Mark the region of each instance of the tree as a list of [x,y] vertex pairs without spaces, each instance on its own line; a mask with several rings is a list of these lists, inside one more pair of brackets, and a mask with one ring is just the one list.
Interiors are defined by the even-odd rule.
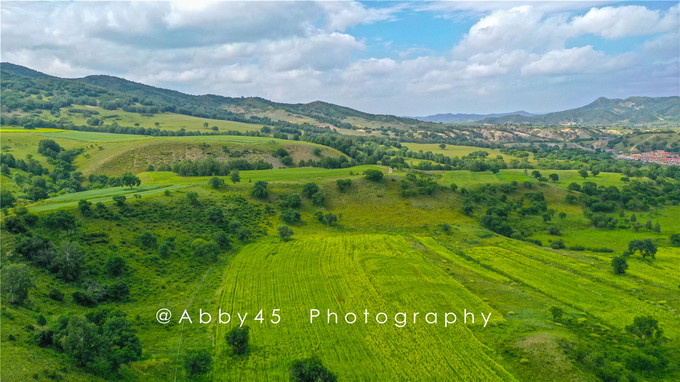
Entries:
[[586,169],[582,169],[578,171],[579,175],[583,178],[584,178],[584,179],[588,177],[588,171]]
[[82,316],[76,315],[69,319],[66,329],[66,334],[63,341],[63,345],[64,351],[74,359],[81,366],[86,366],[95,360],[99,353],[103,340],[95,324],[89,321]]
[[312,196],[318,192],[319,192],[319,188],[317,184],[313,182],[309,182],[303,186],[302,195],[308,198],[312,198]]
[[123,207],[126,200],[126,196],[123,195],[113,196],[112,198],[118,207]]
[[65,210],[58,210],[57,212],[51,213],[46,216],[43,222],[43,225],[48,228],[54,230],[68,230],[75,229],[76,223],[75,216],[69,212]]
[[184,366],[186,374],[191,377],[194,377],[208,373],[211,367],[212,359],[212,355],[209,351],[204,349],[198,350],[188,350],[184,358]]
[[352,180],[350,179],[340,179],[336,181],[337,187],[340,192],[344,192],[349,188],[350,188],[352,184]]
[[197,238],[190,245],[193,255],[197,257],[204,257],[214,259],[219,253],[219,247],[215,242],[211,241],[207,241],[201,238]]
[[319,206],[323,206],[325,201],[325,197],[321,192],[317,192],[312,195],[312,201],[314,205]]
[[143,233],[140,237],[140,241],[142,245],[143,246],[147,248],[156,248],[157,244],[157,236],[147,231]]
[[186,195],[186,197],[188,201],[191,205],[196,206],[199,204],[198,198],[198,194],[195,192],[188,192]]
[[470,216],[472,213],[474,209],[474,207],[471,202],[466,202],[463,207],[463,209],[462,209],[465,215]]
[[27,231],[27,229],[22,219],[17,216],[10,216],[4,219],[4,223],[6,231],[15,234],[23,233]]
[[218,177],[211,177],[208,183],[211,187],[215,189],[219,189],[221,186],[225,184],[225,181],[222,179]]
[[618,257],[618,256],[613,258],[611,264],[615,273],[619,275],[624,275],[627,269],[628,269],[628,265],[626,259],[623,257]]
[[33,283],[29,271],[29,267],[23,264],[10,264],[2,268],[2,290],[5,297],[9,299],[10,304],[15,304],[20,305],[28,298],[29,290],[33,285]]
[[680,247],[680,234],[672,234],[670,237],[670,241],[673,246]]
[[628,246],[630,254],[635,254],[635,252],[639,250],[643,258],[650,256],[651,258],[655,258],[655,254],[657,251],[657,246],[653,243],[651,239],[645,239],[643,240],[634,240],[630,241]]
[[53,268],[56,270],[57,276],[68,282],[73,282],[79,278],[84,260],[84,255],[78,243],[69,241],[63,241],[61,244],[55,258]]
[[564,313],[563,309],[555,306],[551,306],[549,309],[549,313],[550,312],[552,316],[554,321],[560,321]]
[[289,208],[288,208],[281,213],[281,220],[289,224],[294,224],[300,222],[301,218],[301,216],[299,212],[293,209]]
[[330,226],[331,226],[338,220],[337,216],[331,213],[329,213],[324,215],[324,221]]
[[239,355],[243,355],[248,352],[249,338],[249,326],[244,326],[240,327],[238,326],[229,331],[226,335],[226,340],[227,344],[231,346],[234,354]]
[[550,175],[548,176],[550,180],[554,182],[558,182],[559,178],[559,175],[555,173],[550,173],[552,174],[548,174]]
[[292,382],[333,382],[337,381],[337,377],[325,367],[317,357],[313,357],[311,358],[305,359],[294,362],[290,370],[290,378]]
[[661,340],[663,333],[662,329],[658,325],[658,321],[649,316],[636,316],[632,324],[625,327],[626,331],[630,334],[635,335],[638,339],[640,345],[645,346],[648,342],[651,344],[656,344]]
[[567,188],[571,191],[579,191],[581,190],[581,186],[578,184],[574,182],[573,182],[569,184]]
[[210,207],[206,212],[208,219],[211,223],[216,224],[218,225],[223,223],[224,221],[224,215],[222,209],[218,207]]
[[227,249],[231,246],[231,242],[227,235],[224,231],[217,231],[213,236],[213,238],[217,245],[222,249]]
[[252,196],[259,199],[263,199],[267,198],[269,194],[269,190],[267,189],[268,183],[264,181],[257,181],[254,185],[252,190],[251,193]]
[[9,208],[13,207],[15,203],[15,199],[12,193],[8,190],[3,190],[1,191],[0,192],[0,208]]
[[656,222],[653,228],[654,231],[658,233],[660,233],[661,229],[659,222]]
[[120,276],[126,271],[127,267],[126,261],[122,257],[118,256],[112,256],[107,259],[106,264],[106,269],[108,274],[114,277]]
[[601,172],[597,169],[593,169],[592,171],[591,169],[591,175],[592,173],[593,177],[597,177],[597,175]]
[[278,233],[282,241],[288,241],[290,238],[294,233],[292,229],[289,227],[284,225],[278,227]]
[[80,200],[78,203],[78,208],[80,212],[83,216],[91,216],[92,212],[91,207],[92,203],[86,200]]
[[366,179],[377,182],[382,180],[384,174],[379,170],[371,169],[369,169],[364,171],[364,176],[365,174]]
[[135,187],[133,186],[138,186],[141,184],[141,180],[136,176],[129,172],[128,173],[124,173],[121,178],[121,182],[124,186]]
[[438,146],[442,149],[445,149],[447,147],[445,143],[442,143]]
[[563,249],[566,247],[564,242],[560,239],[556,239],[558,240],[553,241],[551,245],[551,248],[556,249]]
[[560,212],[558,215],[559,218],[563,220],[564,219],[568,216],[567,215],[565,212]]
[[533,171],[532,172],[532,177],[536,178],[537,179],[541,178],[542,176],[542,175],[539,171],[535,170]]
[[241,180],[239,171],[236,169],[235,169],[231,171],[230,176],[232,183],[237,183]]

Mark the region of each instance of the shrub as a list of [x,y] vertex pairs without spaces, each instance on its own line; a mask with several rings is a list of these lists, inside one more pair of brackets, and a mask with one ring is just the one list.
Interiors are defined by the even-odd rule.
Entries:
[[380,170],[370,169],[369,169],[364,171],[364,176],[365,174],[366,179],[377,182],[382,180],[384,174]]
[[50,298],[55,301],[63,301],[64,297],[64,293],[58,289],[54,288],[52,288],[49,293],[48,296]]
[[308,198],[312,198],[312,196],[318,192],[319,192],[319,188],[317,184],[313,182],[309,182],[303,186],[302,194],[306,197]]
[[561,239],[556,239],[558,240],[553,241],[551,245],[551,248],[556,249],[563,249],[566,247],[564,243]]
[[628,265],[626,259],[623,257],[614,257],[612,260],[611,264],[615,273],[619,275],[621,275],[625,274],[626,270],[628,269]]
[[248,352],[249,332],[249,327],[247,326],[240,327],[236,326],[231,331],[226,334],[226,340],[227,344],[231,346],[235,355],[243,355]]
[[268,183],[264,181],[256,181],[251,192],[251,195],[256,198],[260,199],[264,199],[268,197],[269,193],[268,188],[267,190]]
[[282,241],[288,241],[290,238],[294,233],[292,229],[289,227],[284,225],[279,227],[278,228],[278,233]]
[[340,179],[336,181],[337,187],[340,192],[344,192],[351,187],[352,181],[351,179]]
[[87,307],[91,307],[96,305],[96,300],[89,293],[82,291],[78,290],[78,291],[73,292],[72,297],[74,302],[79,305]]
[[204,349],[198,350],[188,350],[184,357],[184,366],[187,376],[194,377],[208,373],[211,367],[212,359],[212,355],[209,351]]
[[301,216],[299,212],[293,209],[289,208],[288,208],[281,213],[281,220],[289,224],[293,224],[297,223],[301,221]]
[[294,362],[290,370],[290,379],[294,382],[305,382],[309,381],[322,382],[333,382],[337,381],[337,377],[325,367],[317,357],[314,357],[305,359]]
[[119,256],[112,256],[107,259],[105,266],[108,274],[114,277],[117,277],[123,274],[127,268],[127,264],[123,258]]

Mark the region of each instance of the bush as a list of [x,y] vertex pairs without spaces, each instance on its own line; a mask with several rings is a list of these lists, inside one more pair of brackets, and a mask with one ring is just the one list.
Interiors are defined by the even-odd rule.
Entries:
[[118,302],[123,301],[127,301],[129,298],[130,292],[128,284],[121,280],[115,282],[108,288],[107,295],[107,299],[109,300]]
[[369,169],[364,171],[364,176],[365,174],[366,179],[377,182],[382,180],[384,174],[379,170],[371,169]]
[[313,182],[309,182],[303,186],[302,194],[306,197],[308,198],[312,198],[312,196],[318,192],[319,192],[319,188],[317,184]]
[[317,192],[312,195],[312,201],[314,205],[319,206],[323,206],[325,202],[325,197],[321,192]]
[[625,274],[626,270],[628,269],[628,265],[626,259],[623,257],[614,257],[612,260],[611,264],[615,273],[619,275],[621,275]]
[[214,258],[219,254],[219,249],[218,245],[214,242],[205,240],[200,238],[196,238],[191,244],[191,248],[193,255],[197,257]]
[[127,264],[123,258],[119,256],[112,256],[107,259],[106,264],[106,269],[108,274],[114,277],[117,277],[123,274],[127,268]]
[[278,228],[278,233],[282,241],[288,241],[290,238],[294,233],[292,229],[289,227],[284,225],[279,227]]
[[184,357],[184,366],[187,376],[194,377],[208,373],[210,369],[212,361],[212,355],[209,351],[204,349],[198,350],[188,350]]
[[227,344],[231,346],[234,354],[239,355],[243,355],[247,353],[249,348],[248,344],[249,340],[249,326],[244,326],[242,327],[234,327],[231,331],[226,334],[226,340]]
[[297,223],[301,221],[301,216],[299,212],[293,209],[289,208],[288,208],[281,213],[281,220],[289,224],[293,224]]
[[340,192],[344,192],[351,187],[352,181],[351,179],[340,179],[336,181],[337,187]]
[[294,382],[305,382],[309,381],[320,382],[333,382],[337,381],[337,377],[327,369],[317,357],[314,357],[305,359],[294,362],[290,370],[290,379]]
[[566,247],[564,243],[561,239],[559,239],[554,241],[553,241],[551,245],[551,248],[556,249],[563,249]]
[[263,181],[256,181],[251,192],[252,196],[259,199],[264,199],[268,197],[269,193],[268,188],[267,190],[268,183]]

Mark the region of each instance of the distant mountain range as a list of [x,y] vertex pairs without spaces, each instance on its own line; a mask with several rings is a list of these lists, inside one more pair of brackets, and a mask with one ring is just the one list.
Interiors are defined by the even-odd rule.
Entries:
[[183,114],[214,118],[241,119],[266,124],[268,120],[290,120],[303,121],[312,119],[315,123],[343,128],[372,128],[413,129],[419,131],[440,131],[448,124],[487,125],[565,125],[596,126],[661,124],[677,127],[680,122],[680,97],[632,97],[625,99],[610,99],[602,97],[587,105],[579,108],[539,115],[521,111],[511,113],[482,115],[474,114],[440,114],[424,117],[411,118],[367,113],[349,108],[320,101],[303,104],[290,104],[274,102],[258,97],[227,97],[215,95],[191,95],[172,90],[159,88],[108,75],[97,75],[76,79],[65,79],[45,74],[26,67],[9,63],[0,63],[3,89],[13,81],[33,80],[58,83],[60,88],[69,89],[73,95],[87,94],[93,91],[98,94],[98,103],[118,104],[141,108],[148,103],[159,106],[161,111],[168,110]]
[[676,123],[680,122],[680,97],[675,96],[671,97],[631,97],[624,99],[610,99],[602,97],[583,107],[541,115],[529,116],[512,115],[482,119],[479,123],[497,124],[567,125],[600,125],[605,126],[617,124],[647,124],[659,122],[667,122]]
[[496,118],[514,115],[529,117],[536,115],[525,111],[517,111],[515,112],[507,113],[485,114],[464,114],[460,113],[454,114],[450,113],[442,114],[438,114],[421,117],[411,117],[411,118],[423,121],[438,123],[461,123],[461,124],[474,122],[489,118]]

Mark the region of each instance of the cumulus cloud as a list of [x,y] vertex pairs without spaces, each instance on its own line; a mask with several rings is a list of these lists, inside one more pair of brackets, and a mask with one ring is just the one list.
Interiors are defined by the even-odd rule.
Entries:
[[[679,5],[657,10],[640,5],[613,5],[609,2],[508,2],[361,3],[350,1],[291,2],[249,2],[179,1],[175,2],[62,2],[2,3],[2,59],[59,76],[72,77],[104,73],[196,94],[211,93],[233,96],[260,96],[282,102],[305,102],[320,99],[372,112],[415,115],[439,112],[490,112],[520,109],[543,111],[576,106],[599,96],[660,95],[678,94]],[[472,26],[446,50],[399,40],[407,35],[412,42],[420,32],[408,19],[413,16],[444,18],[453,25],[462,22]],[[358,25],[396,23],[383,35],[367,34]],[[616,52],[604,50],[602,45],[614,40],[625,41]],[[381,48],[376,51],[374,41],[380,41]],[[625,42],[632,36],[637,36],[635,42]]]

